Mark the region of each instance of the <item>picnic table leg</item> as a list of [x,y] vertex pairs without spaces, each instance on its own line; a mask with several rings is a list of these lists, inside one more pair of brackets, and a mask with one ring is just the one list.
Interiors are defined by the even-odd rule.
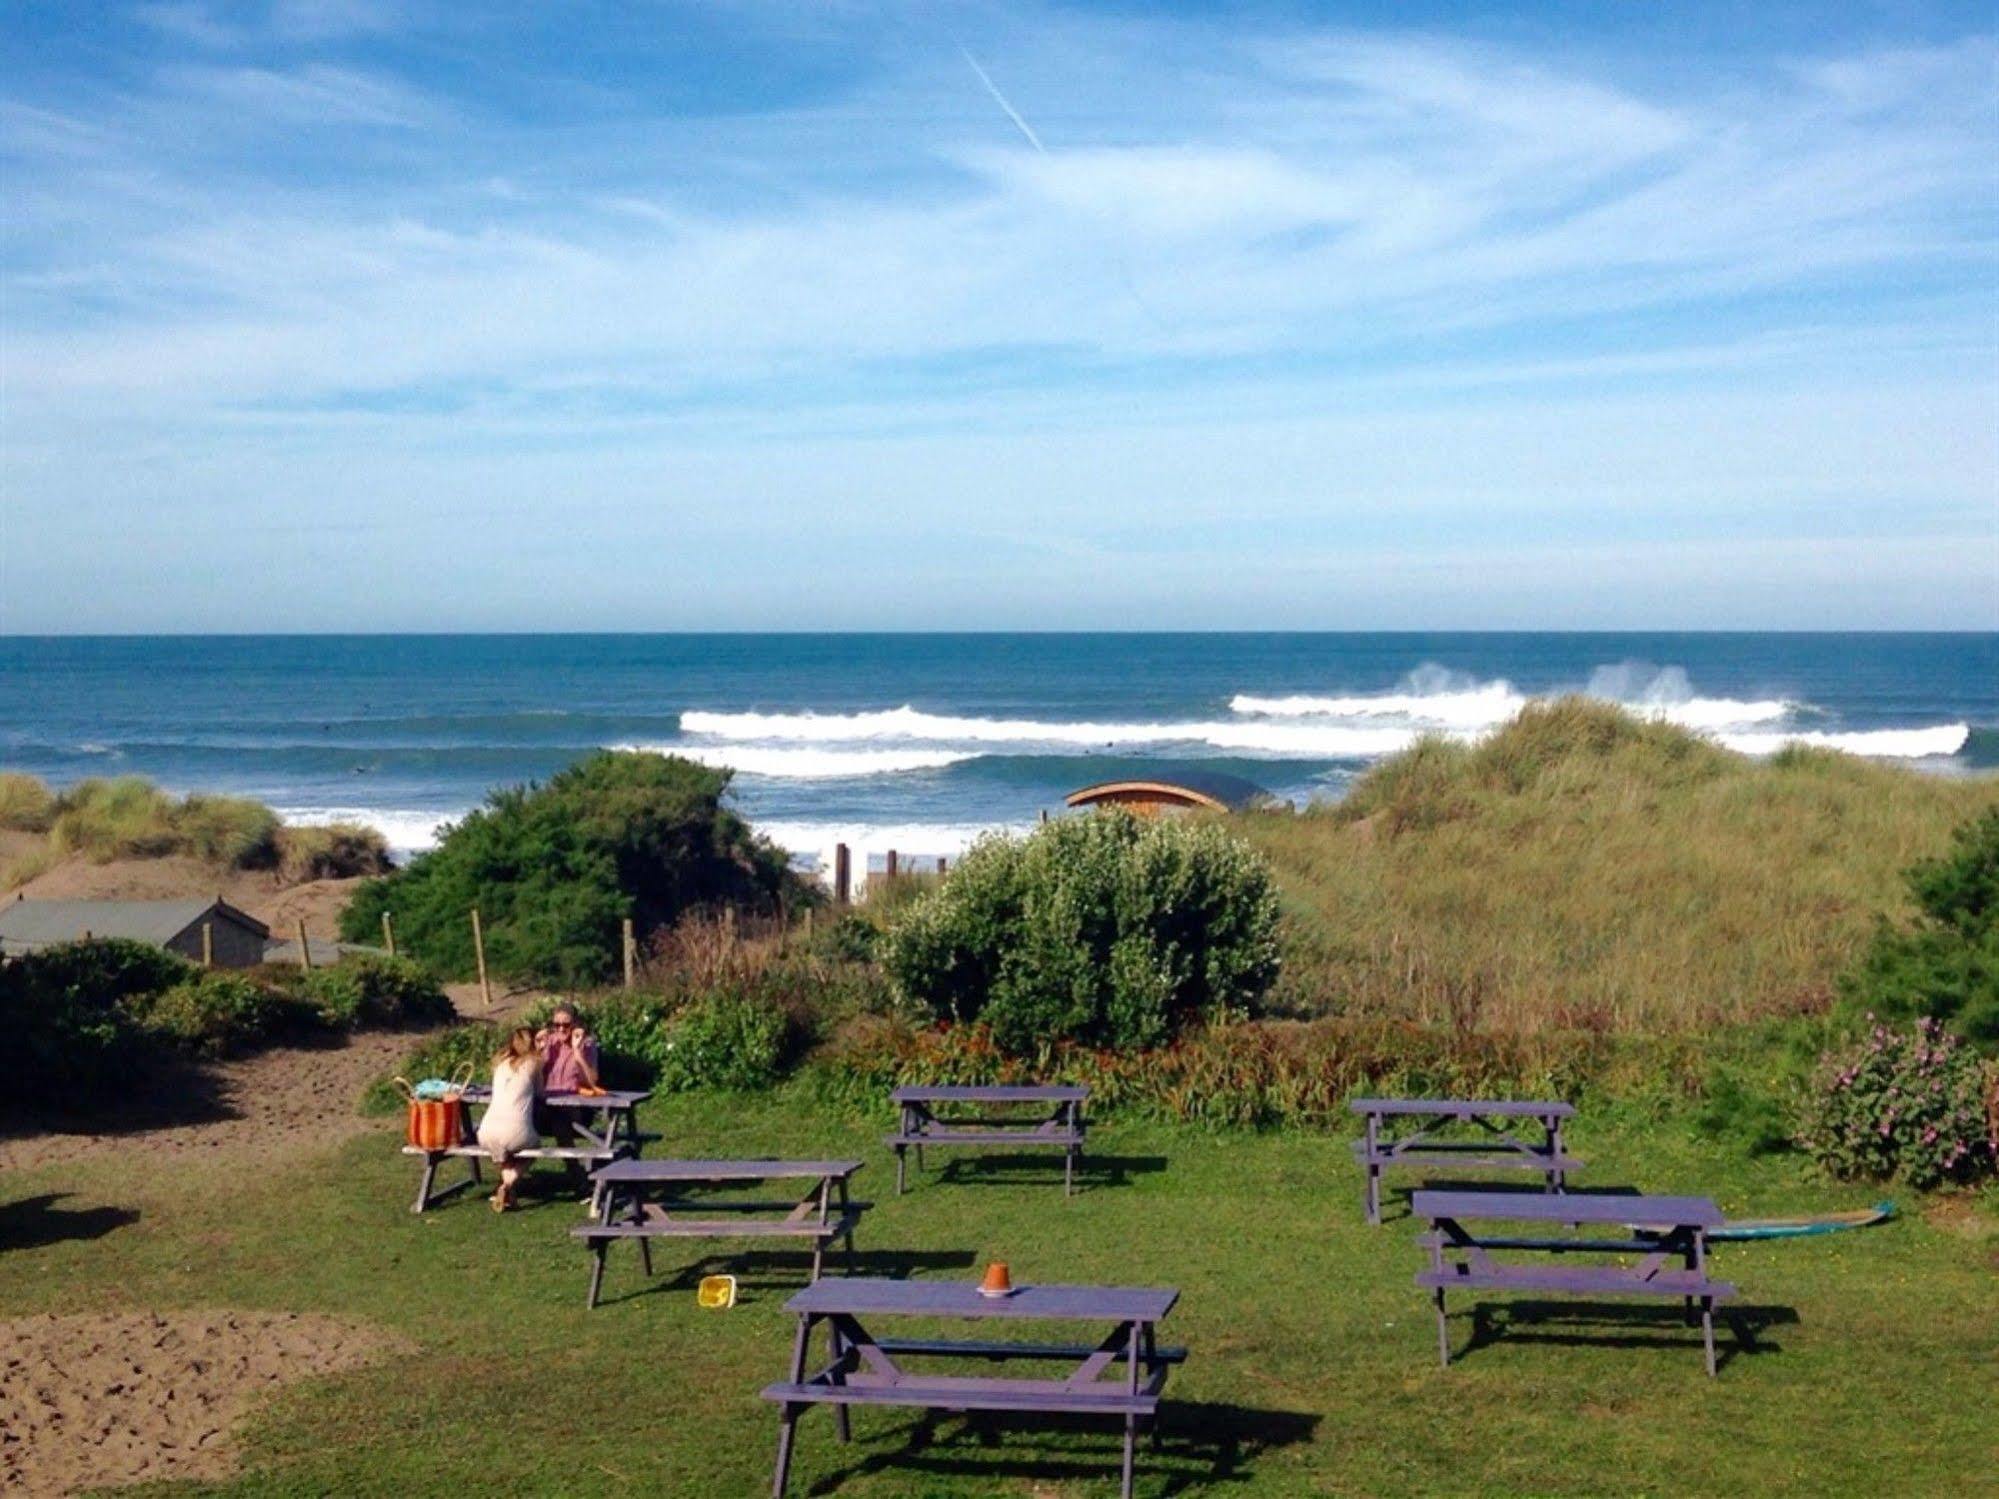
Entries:
[[593,1310],[597,1307],[605,1268],[608,1246],[608,1241],[599,1239],[591,1244],[594,1260],[587,1297],[587,1309]]
[[906,1147],[898,1143],[895,1147],[896,1163],[896,1189],[898,1197],[905,1192]]
[[650,1252],[649,1237],[640,1236],[638,1242],[644,1273],[649,1280],[654,1273]]
[[[1122,1499],[1131,1499],[1134,1482],[1137,1415],[1129,1411],[1125,1417],[1121,1489]],[[1141,1343],[1140,1323],[1134,1321],[1130,1326],[1126,1353],[1127,1369],[1127,1394],[1135,1398],[1138,1390]]]
[[844,1177],[839,1180],[838,1189],[839,1204],[845,1226],[844,1242],[845,1246],[845,1263],[847,1274],[852,1275],[854,1271],[855,1241],[854,1220],[851,1214],[848,1180]]
[[[845,1353],[845,1340],[838,1323],[829,1323],[829,1335],[832,1373],[830,1379],[833,1384],[844,1385],[846,1381],[842,1363]],[[843,1443],[851,1442],[850,1413],[846,1403],[835,1403],[834,1407],[838,1439]]]
[[[1706,1373],[1711,1379],[1716,1375],[1717,1367],[1713,1323],[1713,1310],[1714,1302],[1712,1296],[1702,1296],[1701,1301],[1701,1315]],[[1696,1228],[1693,1235],[1693,1255],[1695,1268],[1705,1282],[1705,1230]]]
[[[781,1405],[780,1429],[773,1488],[773,1499],[782,1499],[787,1483],[796,1423],[802,1406],[788,1401]],[[803,1382],[805,1364],[814,1317],[810,1313],[801,1315],[795,1337],[789,1383],[797,1385]]]
[[425,1211],[429,1205],[435,1174],[440,1157],[432,1153],[427,1153],[424,1158],[424,1165],[421,1173],[419,1187],[412,1211],[419,1214]]
[[1433,1299],[1437,1318],[1440,1367],[1449,1368],[1449,1344],[1446,1305],[1446,1293],[1442,1287],[1435,1287],[1433,1291]]
[[1365,1121],[1366,1182],[1364,1196],[1365,1219],[1370,1225],[1380,1226],[1379,1184],[1380,1169],[1376,1157],[1379,1140],[1379,1120],[1376,1114],[1368,1112]]
[[1548,1190],[1552,1193],[1564,1193],[1566,1186],[1565,1171],[1557,1164],[1563,1155],[1562,1124],[1559,1117],[1551,1116],[1546,1121],[1546,1142],[1551,1163],[1548,1175]]

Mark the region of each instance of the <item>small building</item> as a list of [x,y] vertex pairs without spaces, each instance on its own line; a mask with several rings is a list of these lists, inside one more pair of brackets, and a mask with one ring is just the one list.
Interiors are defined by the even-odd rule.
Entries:
[[1203,810],[1233,812],[1277,805],[1274,796],[1266,789],[1242,777],[1192,768],[1164,770],[1157,774],[1127,776],[1082,788],[1066,796],[1066,805],[1072,808],[1122,807],[1143,816]]
[[125,939],[156,945],[199,963],[204,957],[203,927],[208,927],[214,965],[226,968],[248,968],[263,962],[270,933],[265,924],[217,897],[205,900],[39,900],[22,898],[0,906],[0,955],[16,956],[84,937]]

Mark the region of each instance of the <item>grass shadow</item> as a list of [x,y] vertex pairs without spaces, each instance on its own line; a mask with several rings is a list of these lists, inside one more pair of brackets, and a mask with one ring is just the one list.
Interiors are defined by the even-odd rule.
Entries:
[[[972,1182],[987,1186],[1040,1187],[1063,1185],[1064,1177],[1059,1153],[994,1151],[984,1153],[947,1156],[931,1166],[928,1174],[941,1184]],[[1128,1186],[1132,1176],[1166,1171],[1169,1160],[1163,1156],[1121,1156],[1084,1153],[1076,1162],[1075,1179],[1078,1192]]]
[[[1523,1300],[1504,1303],[1478,1303],[1469,1310],[1472,1332],[1469,1341],[1452,1355],[1454,1362],[1505,1337],[1555,1345],[1659,1349],[1685,1346],[1699,1352],[1701,1341],[1698,1323],[1690,1325],[1682,1306],[1612,1302]],[[1737,1304],[1717,1308],[1717,1368],[1724,1367],[1736,1357],[1781,1352],[1783,1346],[1762,1336],[1772,1327],[1796,1325],[1800,1320],[1796,1310],[1786,1306]],[[1719,1336],[1720,1329],[1734,1336]]]
[[139,1211],[111,1205],[69,1210],[55,1205],[72,1194],[53,1192],[0,1204],[0,1252],[37,1248],[56,1243],[97,1239],[139,1220]]
[[221,1078],[203,1060],[173,1055],[152,1058],[100,1094],[70,1092],[60,1105],[38,1105],[28,1117],[26,1104],[15,1102],[6,1118],[0,1118],[0,1142],[37,1136],[74,1134],[119,1136],[157,1129],[218,1122],[242,1117],[241,1112],[224,1099]]
[[[1118,1472],[1121,1432],[1104,1418],[1050,1413],[1023,1418],[987,1412],[956,1413],[926,1411],[902,1417],[882,1432],[857,1431],[856,1444],[880,1448],[813,1484],[808,1493],[830,1494],[857,1476],[895,1470],[976,1482],[1009,1479],[1035,1484],[1063,1481],[1100,1481]],[[1311,1413],[1250,1408],[1230,1403],[1163,1401],[1155,1433],[1142,1432],[1137,1468],[1143,1485],[1161,1494],[1176,1495],[1250,1480],[1255,1459],[1274,1449],[1311,1441],[1322,1417]],[[1076,1450],[1061,1439],[1079,1435],[1104,1440],[1102,1452]],[[857,1429],[867,1419],[857,1412]]]

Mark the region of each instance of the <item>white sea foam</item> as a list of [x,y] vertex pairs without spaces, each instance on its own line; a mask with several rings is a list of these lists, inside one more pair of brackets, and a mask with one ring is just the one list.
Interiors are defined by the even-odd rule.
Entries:
[[1715,736],[1719,742],[1744,754],[1769,755],[1792,743],[1832,749],[1872,758],[1917,759],[1943,758],[1957,755],[1969,738],[1969,725],[1961,723],[1923,728],[1843,732],[1808,732],[1721,733]]
[[674,743],[669,745],[619,746],[679,755],[707,765],[731,768],[746,775],[799,779],[851,778],[939,768],[975,757],[977,751],[936,749],[823,748],[787,745]]
[[286,823],[304,826],[322,826],[332,824],[357,824],[373,828],[382,835],[394,854],[404,857],[436,846],[440,827],[463,817],[465,812],[441,812],[357,807],[325,807],[307,806],[274,808]]
[[[1432,665],[1412,671],[1396,689],[1386,693],[1327,696],[1300,694],[1276,697],[1240,693],[1231,700],[1231,710],[1244,716],[1376,720],[1399,720],[1407,726],[1441,730],[1482,731],[1495,728],[1512,718],[1531,700],[1504,679],[1483,682]],[[1598,668],[1578,690],[1587,695],[1618,703],[1637,714],[1704,731],[1775,722],[1801,710],[1804,705],[1781,699],[1750,700],[1698,697],[1684,669],[1629,662]]]

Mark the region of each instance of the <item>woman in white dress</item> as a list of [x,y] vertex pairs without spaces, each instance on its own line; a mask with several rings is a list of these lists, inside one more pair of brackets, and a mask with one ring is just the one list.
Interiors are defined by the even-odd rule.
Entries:
[[520,1173],[518,1153],[539,1143],[533,1113],[541,1091],[542,1069],[532,1030],[521,1026],[512,1032],[505,1047],[495,1054],[490,1101],[477,1130],[478,1142],[500,1168],[501,1185],[489,1201],[495,1212],[504,1212],[514,1204],[515,1189]]

